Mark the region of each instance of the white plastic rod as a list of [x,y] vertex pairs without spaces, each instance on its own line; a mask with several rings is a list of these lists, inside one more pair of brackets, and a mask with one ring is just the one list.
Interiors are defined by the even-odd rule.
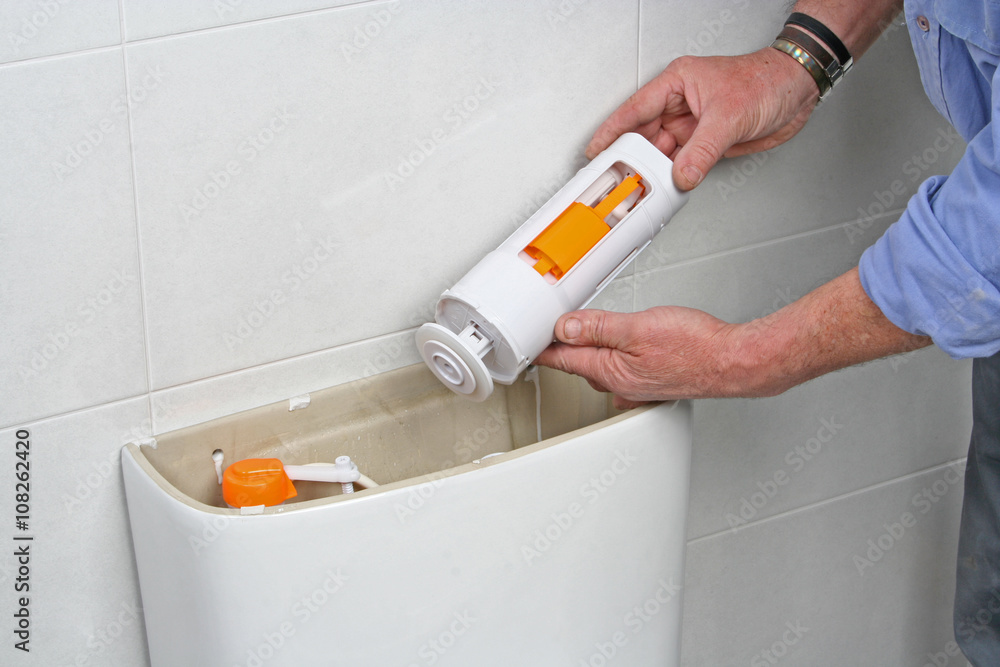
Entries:
[[361,474],[356,465],[346,455],[337,458],[335,463],[315,463],[303,465],[284,465],[285,472],[292,481],[312,481],[347,484],[357,482],[365,488],[371,488],[379,485],[372,480]]
[[284,469],[290,480],[298,481],[309,481],[339,483],[354,482],[360,480],[360,473],[356,468],[344,470],[336,464],[322,463],[324,464],[298,465],[285,465]]

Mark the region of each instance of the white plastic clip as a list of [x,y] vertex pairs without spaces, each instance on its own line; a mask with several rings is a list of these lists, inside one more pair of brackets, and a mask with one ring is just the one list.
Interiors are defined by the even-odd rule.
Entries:
[[307,394],[302,396],[294,397],[289,399],[289,411],[293,411],[306,408],[310,405],[311,399],[311,395]]

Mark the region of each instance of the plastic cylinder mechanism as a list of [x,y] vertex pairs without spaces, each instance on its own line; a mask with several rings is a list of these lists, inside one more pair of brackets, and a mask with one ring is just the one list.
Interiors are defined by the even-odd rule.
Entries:
[[505,241],[441,296],[435,309],[435,322],[420,326],[415,339],[424,362],[446,387],[477,402],[491,396],[495,382],[510,384],[554,339],[554,326],[562,314],[583,308],[645,248],[687,200],[688,194],[677,189],[672,180],[672,162],[642,136],[628,132],[590,162]]

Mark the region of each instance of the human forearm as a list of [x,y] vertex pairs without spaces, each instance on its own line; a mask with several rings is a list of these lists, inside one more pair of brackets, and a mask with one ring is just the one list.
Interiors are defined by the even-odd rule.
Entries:
[[583,376],[597,389],[615,393],[618,407],[629,407],[645,401],[691,398],[772,396],[830,371],[893,354],[929,346],[931,339],[902,331],[884,317],[863,291],[855,268],[769,316],[741,324],[730,324],[698,310],[676,306],[664,306],[629,314],[590,310],[577,311],[561,317],[554,330],[558,342],[545,350],[534,362]]
[[853,57],[857,58],[865,52],[886,28],[903,7],[903,0],[799,0],[794,7],[794,11],[806,14],[825,24],[844,44]]
[[933,341],[928,337],[911,334],[898,328],[886,318],[863,290],[855,268],[774,313],[748,323],[736,325],[727,351],[733,371],[722,393],[733,395],[763,396],[776,394],[828,372],[878,358],[927,346]]

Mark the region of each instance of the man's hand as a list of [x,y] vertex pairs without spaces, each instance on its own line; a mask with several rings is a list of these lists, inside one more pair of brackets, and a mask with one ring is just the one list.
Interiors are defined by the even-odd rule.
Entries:
[[660,74],[634,94],[599,127],[586,150],[587,157],[593,158],[626,131],[638,132],[674,160],[673,177],[675,183],[682,191],[694,188],[720,159],[769,149],[786,141],[797,133],[807,121],[818,100],[818,87],[804,68],[790,57],[770,47],[750,54],[734,57],[682,57],[675,60]]
[[554,327],[557,341],[536,358],[535,363],[585,377],[596,390],[615,393],[615,406],[626,409],[647,401],[683,398],[772,396],[825,373],[874,359],[931,345],[931,338],[904,332],[889,321],[864,293],[855,268],[768,316],[742,324],[729,324],[699,310],[674,306],[659,307],[638,313],[624,314],[594,310],[577,311],[563,315]]
[[737,328],[701,311],[682,307],[657,307],[643,312],[627,314],[595,310],[587,310],[570,313],[559,320],[556,327],[557,342],[545,350],[534,362],[585,377],[596,390],[614,392],[616,406],[623,409],[648,401],[679,398],[738,395],[738,372],[733,363],[738,341],[735,336]]
[[[932,344],[930,338],[905,332],[892,324],[866,295],[855,268],[777,312],[746,324],[729,324],[700,311],[678,307],[660,307],[632,315],[584,310],[562,316],[555,328],[557,341],[534,361],[584,377],[598,390],[615,392],[617,406],[626,407],[650,400],[705,397],[770,396],[835,369]],[[672,179],[681,190],[694,189],[719,159],[770,149],[790,139],[803,127],[818,102],[819,88],[805,69],[789,56],[769,47],[737,57],[682,57],[672,61],[664,71],[634,94],[597,129],[585,153],[592,159],[626,131],[640,133],[674,161]],[[902,7],[902,0],[853,0],[831,3],[820,0],[799,0],[794,9],[816,17],[841,38],[855,58],[864,53]]]

